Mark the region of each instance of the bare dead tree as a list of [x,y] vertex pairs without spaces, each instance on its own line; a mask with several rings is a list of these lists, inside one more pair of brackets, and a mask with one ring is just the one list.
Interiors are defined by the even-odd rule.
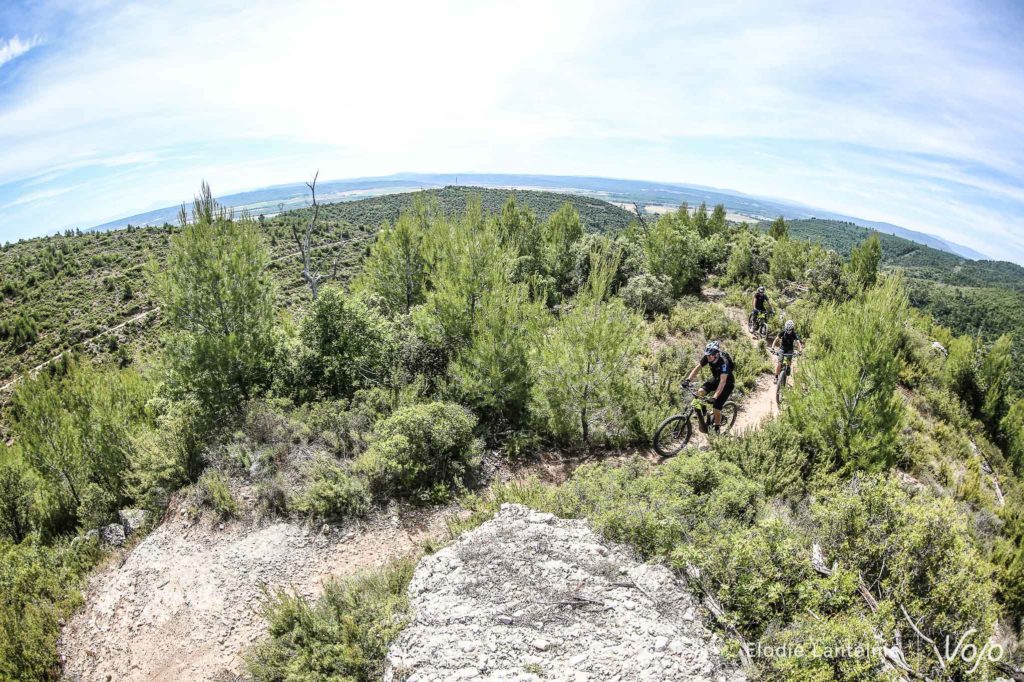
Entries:
[[311,240],[318,218],[319,206],[316,200],[315,189],[319,171],[317,171],[311,183],[306,183],[311,192],[312,200],[312,214],[305,228],[304,234],[300,237],[299,233],[294,225],[291,226],[292,233],[299,248],[303,266],[302,276],[311,288],[313,301],[317,299],[319,285],[324,279],[323,275],[312,270],[311,254],[312,248]]
[[645,233],[645,235],[649,233],[648,225],[642,214],[642,212],[637,202],[633,202],[634,210]]

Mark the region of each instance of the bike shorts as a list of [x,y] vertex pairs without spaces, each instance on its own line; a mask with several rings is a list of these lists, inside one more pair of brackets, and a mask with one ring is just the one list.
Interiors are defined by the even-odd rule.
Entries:
[[[734,387],[734,380],[728,380],[719,398],[713,401],[713,408],[717,410],[721,410],[725,403],[729,399]],[[702,387],[706,395],[713,395],[719,385],[719,380],[712,379],[704,383]]]

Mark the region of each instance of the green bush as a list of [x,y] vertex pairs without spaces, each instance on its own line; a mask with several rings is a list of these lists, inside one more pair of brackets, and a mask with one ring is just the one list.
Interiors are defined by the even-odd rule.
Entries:
[[694,297],[683,297],[673,309],[669,318],[669,328],[672,332],[681,334],[690,333],[697,333],[705,340],[738,339],[742,333],[742,327],[735,321],[728,317],[726,310],[721,304],[701,302]]
[[83,602],[79,590],[86,574],[99,557],[96,543],[77,540],[69,544],[44,545],[35,537],[31,537],[17,545],[0,538],[0,679],[26,681],[58,679],[61,669],[56,647],[62,620]]
[[375,426],[370,448],[355,461],[355,471],[367,477],[373,490],[380,496],[398,495],[415,497],[424,500],[444,500],[452,487],[461,487],[479,466],[480,444],[473,436],[476,420],[465,408],[453,403],[434,402],[403,407]]
[[814,326],[814,341],[794,378],[798,390],[791,391],[786,416],[818,456],[820,467],[850,472],[855,469],[880,470],[890,466],[897,456],[898,435],[905,409],[896,392],[897,381],[902,363],[908,302],[899,280],[892,278],[862,296],[837,306],[825,305],[818,311]]
[[736,386],[737,390],[745,393],[750,391],[755,387],[758,377],[772,370],[772,365],[760,344],[754,345],[746,339],[739,339],[723,346],[724,350],[730,354],[733,359]]
[[671,308],[672,297],[671,284],[667,278],[646,274],[639,274],[632,277],[620,291],[621,296],[628,307],[637,312],[648,317],[669,312]]
[[[876,477],[847,484],[819,497],[811,512],[827,559],[856,570],[867,585],[877,585],[875,593],[882,596],[879,614],[888,629],[896,626],[903,631],[903,640],[908,659],[919,670],[938,675],[930,648],[916,637],[901,615],[900,605],[914,618],[918,628],[935,642],[958,641],[962,635],[980,651],[992,631],[996,613],[992,567],[981,555],[967,516],[960,514],[952,500],[925,493],[911,496],[895,479]],[[950,669],[965,673],[964,661],[952,661]]]
[[343,682],[368,682],[381,679],[388,646],[408,622],[407,588],[415,567],[415,560],[405,559],[341,581],[327,583],[323,594],[314,602],[283,592],[270,595],[262,613],[269,626],[269,639],[260,643],[245,657],[246,669],[256,682],[278,682],[282,680],[337,680]]
[[331,460],[321,459],[314,463],[311,470],[307,487],[293,499],[291,506],[301,513],[321,519],[340,519],[363,515],[369,510],[371,501],[369,491],[364,481],[350,473],[346,468]]
[[219,472],[213,469],[207,469],[200,477],[193,488],[193,500],[197,506],[209,508],[222,519],[230,518],[238,513],[238,504],[233,495],[224,476]]
[[301,325],[299,349],[287,349],[280,364],[282,375],[280,385],[300,402],[326,398],[349,398],[358,390],[388,383],[396,359],[398,347],[391,323],[373,308],[335,288],[329,287],[322,290]]
[[35,492],[37,485],[36,479],[27,466],[13,452],[0,452],[0,541],[7,540],[18,543],[25,539],[31,531]]
[[791,497],[800,495],[804,492],[807,460],[807,454],[802,450],[799,437],[787,423],[772,419],[758,429],[748,433],[741,438],[720,438],[712,442],[712,449],[721,459],[737,465],[746,477],[763,484],[764,494],[768,497],[782,496]]

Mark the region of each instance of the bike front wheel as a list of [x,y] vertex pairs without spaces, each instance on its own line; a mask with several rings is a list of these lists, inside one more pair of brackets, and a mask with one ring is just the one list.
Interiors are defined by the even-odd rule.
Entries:
[[721,419],[720,434],[728,433],[732,428],[737,418],[738,411],[738,407],[736,403],[729,401],[724,404],[721,411],[722,415]]
[[692,433],[692,426],[689,415],[679,414],[668,418],[659,425],[655,432],[653,440],[653,446],[656,452],[663,458],[673,457],[683,450],[690,440]]
[[783,401],[783,393],[786,387],[789,372],[787,368],[783,368],[778,377],[776,389],[776,399],[777,405],[781,406]]

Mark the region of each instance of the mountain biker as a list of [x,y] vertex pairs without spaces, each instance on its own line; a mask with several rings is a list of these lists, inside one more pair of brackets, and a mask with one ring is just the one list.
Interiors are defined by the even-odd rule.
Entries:
[[803,350],[803,343],[795,329],[795,324],[793,320],[787,320],[784,326],[784,330],[775,339],[772,345],[772,350],[781,349],[781,353],[777,353],[777,357],[775,367],[775,383],[778,383],[778,379],[781,372],[783,359],[783,354],[792,354],[796,347],[802,354]]
[[727,353],[722,351],[717,341],[711,341],[706,346],[702,358],[692,370],[683,385],[688,385],[695,380],[704,366],[709,366],[713,377],[702,385],[697,394],[702,397],[712,393],[713,419],[714,427],[717,432],[720,428],[722,416],[721,411],[732,392],[735,384],[734,374],[735,370],[731,356]]
[[771,305],[764,286],[759,286],[756,291],[753,298],[753,310],[751,314],[751,319],[754,320],[758,315],[767,316]]

